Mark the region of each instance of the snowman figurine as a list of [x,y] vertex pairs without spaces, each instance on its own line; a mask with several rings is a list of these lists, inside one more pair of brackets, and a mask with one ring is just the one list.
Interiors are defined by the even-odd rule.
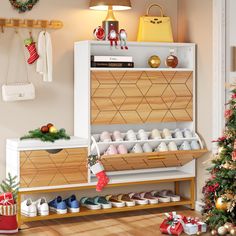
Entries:
[[108,39],[110,42],[110,46],[113,47],[113,43],[115,43],[115,47],[117,47],[118,43],[118,34],[115,29],[114,26],[111,26],[110,29],[110,31],[108,35]]
[[127,43],[127,34],[125,30],[123,29],[121,29],[119,33],[120,40],[120,44],[122,51],[124,49],[128,50]]

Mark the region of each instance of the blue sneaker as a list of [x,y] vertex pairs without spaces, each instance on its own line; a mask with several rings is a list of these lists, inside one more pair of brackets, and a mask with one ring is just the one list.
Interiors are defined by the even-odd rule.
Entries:
[[57,213],[58,214],[66,214],[67,212],[67,207],[65,201],[63,201],[61,196],[58,196],[58,197],[49,202],[49,206],[50,210]]
[[69,212],[75,213],[80,211],[80,208],[78,200],[77,200],[75,195],[73,195],[67,199],[63,200],[65,201]]

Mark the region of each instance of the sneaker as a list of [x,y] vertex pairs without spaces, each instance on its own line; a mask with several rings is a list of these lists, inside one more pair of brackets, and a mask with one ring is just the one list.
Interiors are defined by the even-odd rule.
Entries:
[[76,213],[80,211],[79,203],[78,200],[77,200],[75,195],[72,195],[72,196],[64,200],[67,206],[68,211],[72,213]]
[[21,214],[26,216],[29,217],[36,217],[37,215],[37,210],[35,205],[32,201],[31,199],[27,199],[21,203]]
[[35,202],[34,203],[37,209],[38,215],[43,216],[45,216],[49,215],[49,208],[46,198],[41,198],[39,199]]
[[10,216],[5,216],[1,215],[0,218],[0,234],[14,234],[18,232],[18,226],[16,218],[16,215]]
[[67,212],[67,207],[65,201],[63,201],[61,196],[58,196],[58,197],[54,199],[48,204],[51,211],[56,212],[58,214],[66,214]]

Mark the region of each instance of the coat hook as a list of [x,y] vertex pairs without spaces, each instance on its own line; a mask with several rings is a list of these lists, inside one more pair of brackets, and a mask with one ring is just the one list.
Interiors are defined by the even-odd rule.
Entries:
[[0,19],[0,22],[1,32],[4,33],[4,27],[6,24],[6,20],[4,19]]

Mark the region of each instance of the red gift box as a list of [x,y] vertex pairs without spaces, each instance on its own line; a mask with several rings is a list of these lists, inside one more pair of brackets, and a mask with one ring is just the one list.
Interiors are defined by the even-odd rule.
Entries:
[[173,213],[166,213],[167,219],[164,220],[160,226],[160,231],[165,234],[174,235],[175,235],[179,236],[184,230],[184,217],[180,216],[181,215],[176,215],[176,212],[171,212]]
[[6,193],[0,194],[0,206],[5,206],[14,205],[15,202],[14,201],[12,193],[8,192],[10,193]]

